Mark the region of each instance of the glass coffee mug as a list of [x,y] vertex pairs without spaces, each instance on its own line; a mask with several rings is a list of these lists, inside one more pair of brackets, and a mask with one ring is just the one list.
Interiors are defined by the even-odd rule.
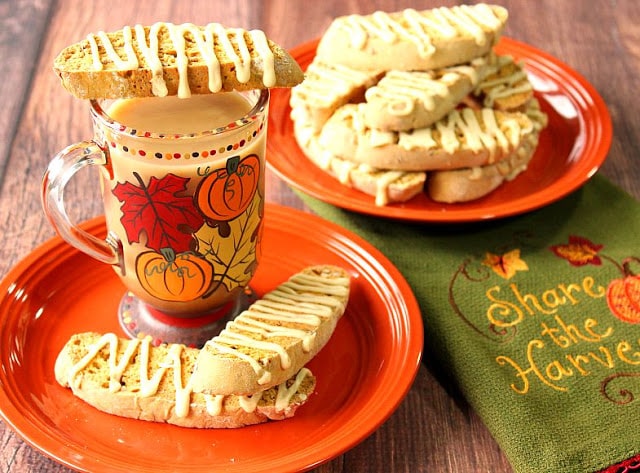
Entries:
[[[112,265],[126,288],[118,310],[119,323],[129,335],[135,337],[150,336],[154,343],[169,342],[200,346],[223,328],[224,324],[247,306],[251,297],[249,283],[258,265],[264,203],[265,150],[269,101],[267,89],[197,96],[185,100],[175,97],[89,101],[95,138],[69,146],[52,159],[43,179],[42,200],[45,214],[57,232],[65,241],[101,262]],[[80,170],[95,165],[99,170],[101,191],[108,234],[105,240],[88,233],[71,221],[65,208],[64,189],[70,179]]]

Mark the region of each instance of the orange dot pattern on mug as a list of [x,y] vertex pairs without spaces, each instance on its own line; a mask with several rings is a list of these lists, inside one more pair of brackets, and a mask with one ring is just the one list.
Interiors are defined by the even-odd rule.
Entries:
[[[171,160],[180,159],[192,159],[205,158],[222,155],[239,150],[252,141],[260,133],[265,123],[262,121],[254,130],[249,130],[245,137],[214,148],[204,149],[199,149],[186,152],[182,151],[178,152],[160,152],[147,149],[133,147],[127,144],[123,144],[112,138],[108,140],[109,146],[114,149],[118,148],[125,153],[129,153],[133,156],[148,157],[155,159]],[[145,138],[171,138],[172,135],[162,134],[153,134],[148,132],[140,133],[136,130],[121,125],[119,131],[123,134]],[[218,133],[239,126],[245,125],[249,121],[239,120],[224,127],[213,130],[213,133]],[[199,134],[192,134],[188,135],[176,135],[176,138],[191,137],[199,136]]]

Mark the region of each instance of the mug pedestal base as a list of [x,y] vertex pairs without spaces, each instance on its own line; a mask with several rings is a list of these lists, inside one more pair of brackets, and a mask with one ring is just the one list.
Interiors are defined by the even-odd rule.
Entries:
[[178,343],[197,348],[201,348],[209,340],[220,333],[228,321],[232,320],[256,300],[253,292],[248,288],[237,299],[209,313],[193,317],[177,317],[155,309],[143,302],[130,292],[125,293],[120,302],[118,310],[118,318],[121,327],[130,338],[141,338],[150,337],[152,344],[157,346],[163,343]]

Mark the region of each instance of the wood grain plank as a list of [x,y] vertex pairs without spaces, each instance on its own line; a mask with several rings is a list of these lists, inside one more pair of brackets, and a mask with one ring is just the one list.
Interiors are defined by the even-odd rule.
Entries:
[[[39,53],[38,49],[46,26],[52,1],[42,0],[29,0],[21,1],[13,0],[0,2],[0,51],[2,60],[0,62],[0,75],[3,79],[0,83],[0,119],[0,180],[8,160],[8,156],[19,119],[31,85],[31,79],[34,66]],[[12,80],[3,80],[9,76]]]

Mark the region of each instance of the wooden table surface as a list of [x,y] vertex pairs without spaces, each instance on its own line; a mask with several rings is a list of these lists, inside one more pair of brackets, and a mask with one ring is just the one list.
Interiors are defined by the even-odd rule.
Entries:
[[[351,13],[368,13],[378,10],[394,11],[411,6],[419,9],[461,3],[448,0],[399,1],[393,0],[327,0],[308,2],[277,0],[201,0],[187,1],[115,0],[88,2],[81,0],[1,0],[0,5],[0,215],[2,238],[0,248],[0,277],[53,233],[42,214],[39,198],[41,177],[50,158],[66,145],[92,136],[86,104],[64,92],[51,68],[56,52],[97,30],[109,31],[137,23],[148,24],[159,21],[206,23],[220,22],[229,26],[261,29],[287,49],[320,36],[335,16]],[[608,158],[600,172],[634,196],[640,199],[640,166],[636,165],[640,149],[640,100],[635,96],[640,86],[640,3],[633,0],[496,0],[511,11],[505,35],[531,44],[563,60],[595,86],[608,105],[614,126],[614,138]],[[322,472],[511,472],[508,462],[478,416],[460,399],[455,397],[433,376],[426,359],[407,398],[385,424],[354,448],[313,471]],[[65,472],[70,471],[36,451],[0,422],[0,472]],[[293,192],[274,175],[268,175],[267,200],[303,209],[303,204]],[[100,214],[100,202],[89,197],[71,211],[78,221]],[[77,192],[91,196],[95,181],[78,179]]]

